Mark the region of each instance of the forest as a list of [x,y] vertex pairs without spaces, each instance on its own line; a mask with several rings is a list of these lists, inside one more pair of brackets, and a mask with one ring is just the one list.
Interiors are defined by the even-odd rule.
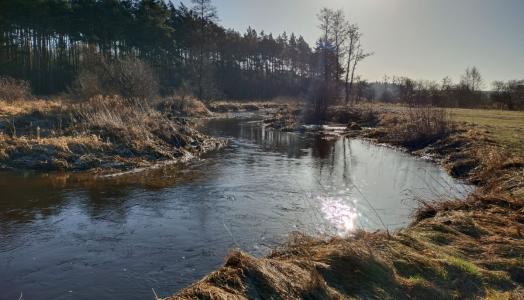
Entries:
[[50,94],[64,91],[72,85],[74,80],[82,71],[87,61],[94,56],[99,60],[113,61],[131,58],[140,59],[154,70],[162,93],[167,94],[179,89],[187,89],[204,99],[221,97],[235,99],[252,98],[270,98],[280,95],[298,95],[305,87],[314,70],[314,53],[303,37],[285,33],[275,36],[250,28],[243,33],[221,27],[217,22],[217,12],[209,1],[194,1],[194,7],[189,8],[182,3],[178,6],[158,0],[101,0],[85,1],[71,0],[41,1],[16,0],[0,2],[1,46],[0,51],[1,75],[29,81],[35,93]]
[[[139,91],[137,96],[149,97],[153,95],[191,94],[203,100],[218,99],[272,99],[279,96],[302,98],[318,104],[314,97],[320,81],[329,91],[330,97],[348,101],[375,100],[452,107],[500,107],[510,109],[524,109],[524,79],[492,82],[491,92],[484,92],[490,86],[483,81],[480,72],[476,67],[468,68],[456,84],[448,76],[439,82],[411,79],[403,76],[389,77],[385,75],[383,81],[369,82],[360,76],[356,70],[358,64],[373,53],[364,51],[361,44],[362,33],[357,24],[349,22],[341,10],[324,9],[317,15],[322,34],[314,46],[310,46],[302,36],[284,32],[276,36],[250,27],[243,33],[219,25],[218,11],[210,0],[193,0],[190,7],[160,0],[64,0],[42,1],[13,0],[0,2],[0,76],[27,81],[34,93],[43,95],[78,91],[86,98],[105,93],[132,94],[130,86]],[[101,87],[106,81],[123,81],[122,77],[134,77],[116,92],[110,87]]]

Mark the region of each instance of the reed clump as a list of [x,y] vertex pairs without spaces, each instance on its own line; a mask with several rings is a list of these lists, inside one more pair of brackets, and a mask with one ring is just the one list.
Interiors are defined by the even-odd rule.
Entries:
[[[223,142],[204,135],[195,129],[193,125],[184,118],[186,112],[179,107],[172,107],[171,111],[162,111],[169,105],[137,98],[125,98],[121,96],[103,96],[99,95],[79,103],[62,100],[31,100],[27,103],[19,105],[19,100],[4,106],[0,110],[2,139],[0,139],[0,163],[3,167],[29,169],[58,170],[91,170],[102,172],[120,171],[138,167],[146,167],[156,163],[182,160],[221,146]],[[197,102],[191,102],[185,109],[201,108]],[[168,99],[163,103],[174,103]]]
[[453,132],[454,126],[450,114],[446,109],[427,106],[419,106],[415,107],[410,107],[405,110],[403,115],[399,116],[400,120],[391,119],[390,122],[395,121],[393,126],[387,128],[387,138],[389,142],[395,144],[411,149],[420,149],[448,136]]

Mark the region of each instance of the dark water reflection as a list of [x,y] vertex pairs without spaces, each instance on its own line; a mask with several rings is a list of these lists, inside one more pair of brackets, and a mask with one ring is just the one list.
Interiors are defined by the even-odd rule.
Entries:
[[185,166],[178,166],[115,178],[97,179],[76,175],[40,175],[0,172],[0,299],[17,299],[22,291],[25,299],[113,299],[117,298],[140,299],[152,297],[151,287],[161,296],[169,295],[221,265],[229,248],[238,247],[257,255],[284,241],[289,232],[299,230],[314,234],[348,234],[356,228],[377,229],[386,227],[396,229],[408,222],[414,196],[435,197],[444,195],[454,197],[466,192],[467,187],[455,181],[431,163],[388,148],[372,145],[362,141],[345,139],[326,141],[316,138],[263,130],[258,123],[245,120],[211,120],[207,127],[212,134],[233,137],[231,147]]

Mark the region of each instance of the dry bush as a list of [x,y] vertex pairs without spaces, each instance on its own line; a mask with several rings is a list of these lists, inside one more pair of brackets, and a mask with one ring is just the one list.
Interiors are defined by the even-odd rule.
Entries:
[[360,124],[362,126],[375,126],[379,120],[377,111],[372,108],[374,107],[367,105],[361,105],[359,106],[333,106],[328,109],[327,116],[328,121],[332,122],[339,123],[349,124],[353,122]]
[[90,99],[98,95],[101,95],[105,93],[102,86],[100,79],[101,76],[96,74],[96,72],[81,70],[77,76],[73,84],[71,91],[74,97],[79,99],[84,100]]
[[119,95],[127,99],[132,98],[151,101],[158,96],[159,86],[157,78],[152,68],[144,62],[136,58],[130,57],[108,61],[107,59],[100,57],[91,57],[85,61],[72,87],[71,92],[73,95],[82,100],[86,100],[98,95]]
[[336,89],[332,85],[321,82],[315,82],[311,84],[310,90],[308,94],[307,101],[307,105],[302,117],[305,123],[318,124],[322,124],[328,121],[328,111],[329,107],[333,104],[336,97]]
[[429,106],[418,106],[408,108],[405,113],[404,118],[397,126],[393,127],[389,130],[389,137],[393,142],[411,149],[420,149],[432,143],[449,135],[453,129],[453,125],[450,114],[446,109],[440,108],[436,108]]
[[0,77],[0,99],[5,100],[11,102],[17,100],[23,100],[31,98],[31,90],[30,86],[28,82],[23,80],[17,80],[13,78],[9,77]]
[[159,109],[162,111],[167,112],[175,116],[192,117],[203,117],[211,115],[211,113],[203,103],[195,98],[189,97],[181,97],[174,96],[163,99],[159,105]]

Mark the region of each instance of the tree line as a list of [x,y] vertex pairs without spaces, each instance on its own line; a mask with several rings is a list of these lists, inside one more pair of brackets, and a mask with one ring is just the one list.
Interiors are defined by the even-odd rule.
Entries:
[[178,89],[186,89],[203,99],[222,97],[237,99],[248,98],[270,98],[280,95],[296,96],[306,89],[317,64],[315,54],[303,37],[285,33],[275,36],[249,28],[243,33],[221,27],[217,22],[217,12],[210,0],[193,0],[191,7],[158,0],[10,0],[0,2],[0,75],[29,80],[35,93],[48,94],[64,91],[70,87],[87,62],[92,63],[93,56],[108,63],[131,58],[141,60],[154,70],[162,93],[170,93]]
[[426,80],[416,80],[402,76],[398,76],[388,77],[386,74],[383,81],[370,84],[366,82],[358,82],[363,85],[365,100],[376,99],[385,102],[391,102],[404,103],[410,105],[428,105],[444,107],[455,107],[476,108],[480,107],[491,108],[503,108],[512,110],[519,109],[524,109],[524,80],[493,81],[491,90],[485,91],[486,85],[480,72],[477,67],[468,67],[460,77],[460,80],[456,83],[448,76],[444,78],[439,82]]

